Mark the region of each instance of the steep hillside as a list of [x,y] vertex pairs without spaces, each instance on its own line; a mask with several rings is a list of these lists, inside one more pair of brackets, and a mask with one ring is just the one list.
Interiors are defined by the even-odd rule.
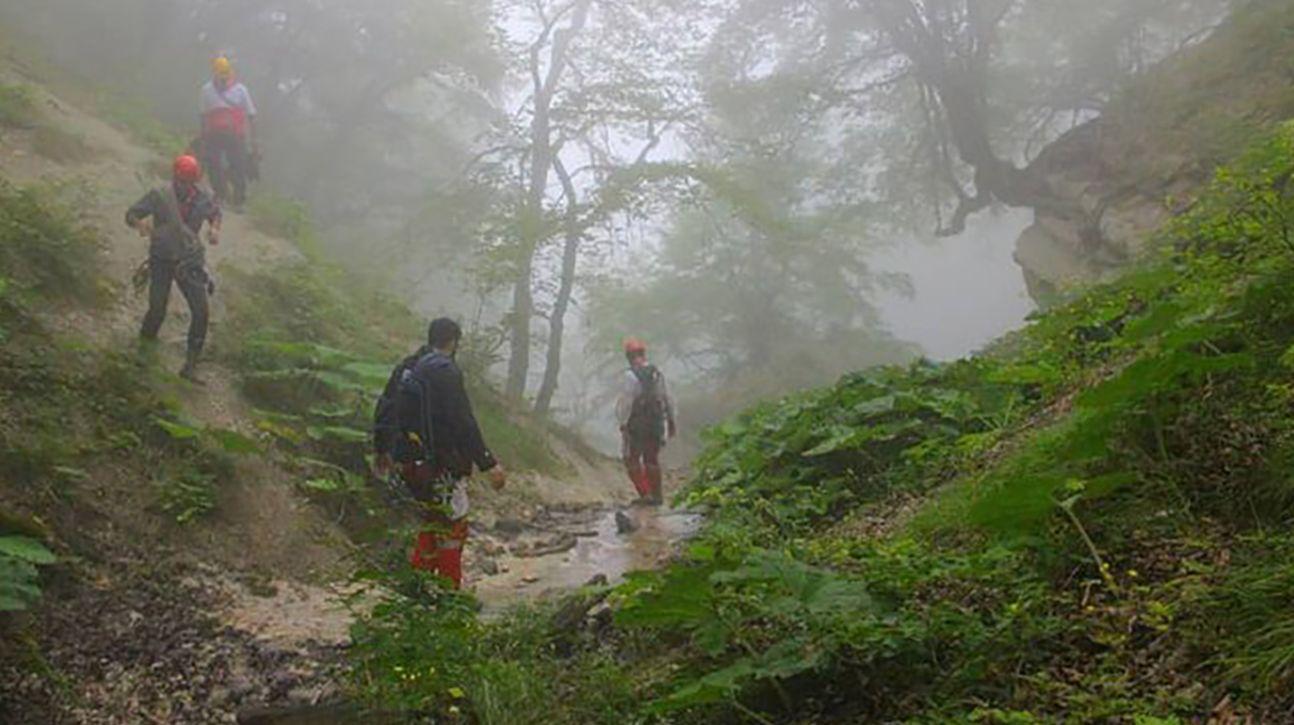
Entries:
[[[135,337],[146,301],[129,283],[148,245],[122,222],[126,207],[159,182],[182,139],[116,100],[97,97],[55,73],[9,57],[0,67],[0,645],[0,720],[7,722],[220,721],[251,707],[334,699],[344,683],[338,669],[352,616],[339,596],[350,592],[356,563],[388,557],[398,567],[409,519],[365,479],[368,415],[392,364],[419,344],[426,327],[403,306],[353,280],[319,253],[313,230],[301,207],[263,192],[245,215],[227,214],[222,242],[207,257],[218,277],[204,386],[195,386],[177,377],[188,313],[176,293],[158,350],[138,348]],[[617,471],[571,438],[556,438],[539,423],[513,413],[485,386],[475,391],[481,422],[500,459],[517,473],[513,487],[502,495],[477,489],[478,517],[487,521],[553,506],[586,507],[623,497]]]
[[1067,288],[1115,274],[1143,251],[1145,238],[1172,215],[1184,211],[1218,166],[1231,160],[1253,137],[1294,116],[1294,95],[1290,91],[1294,37],[1294,4],[1283,0],[1249,4],[1205,41],[1178,54],[1135,81],[1097,119],[1080,126],[1045,149],[1033,165],[1059,195],[1076,200],[1099,221],[1101,235],[1088,234],[1078,223],[1038,210],[1034,224],[1018,239],[1016,256],[1035,300],[1049,305]]
[[684,558],[663,572],[638,575],[621,587],[592,589],[550,616],[527,615],[479,630],[457,608],[408,602],[367,619],[354,657],[372,700],[426,712],[470,712],[482,722],[897,722],[1078,723],[1289,722],[1294,719],[1294,611],[1290,607],[1294,542],[1294,407],[1294,271],[1293,126],[1262,136],[1216,177],[1189,211],[1146,241],[1147,259],[1116,281],[1090,289],[974,359],[854,374],[833,387],[765,404],[713,430],[684,501],[709,512],[708,527]]

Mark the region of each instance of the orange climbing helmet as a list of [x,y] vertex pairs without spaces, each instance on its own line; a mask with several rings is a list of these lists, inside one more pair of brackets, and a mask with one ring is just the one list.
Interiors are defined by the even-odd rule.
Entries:
[[178,156],[174,161],[173,166],[173,175],[176,180],[191,183],[196,183],[201,179],[202,173],[201,165],[195,156],[187,154]]
[[623,346],[625,355],[629,357],[642,356],[646,354],[647,350],[647,346],[645,342],[638,338],[630,337],[625,339]]

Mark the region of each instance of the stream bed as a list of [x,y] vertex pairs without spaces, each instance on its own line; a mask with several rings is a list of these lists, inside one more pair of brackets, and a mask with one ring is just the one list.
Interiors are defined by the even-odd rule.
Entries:
[[665,508],[631,506],[566,512],[547,512],[528,523],[501,521],[479,541],[469,541],[469,553],[475,548],[468,585],[483,603],[485,616],[498,613],[510,606],[576,589],[601,576],[611,583],[619,582],[628,571],[659,568],[677,552],[679,545],[698,533],[703,518],[699,514]]

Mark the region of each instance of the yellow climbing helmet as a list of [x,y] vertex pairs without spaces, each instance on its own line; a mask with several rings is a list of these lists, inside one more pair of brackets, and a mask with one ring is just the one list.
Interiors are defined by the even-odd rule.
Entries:
[[228,79],[233,77],[233,68],[232,64],[226,56],[219,56],[212,61],[212,69],[215,76],[222,79]]

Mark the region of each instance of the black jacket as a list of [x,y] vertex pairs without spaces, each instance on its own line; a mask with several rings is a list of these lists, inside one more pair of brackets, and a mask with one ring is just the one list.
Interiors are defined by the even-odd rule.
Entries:
[[[126,212],[126,224],[131,225],[143,218],[152,217],[154,221],[154,229],[150,245],[150,257],[173,261],[182,259],[191,253],[191,246],[182,234],[172,224],[163,189],[152,189]],[[206,222],[216,223],[221,217],[221,211],[218,204],[202,188],[192,185],[185,187],[175,187],[180,212],[184,223],[196,235]]]
[[496,466],[497,462],[485,443],[466,391],[463,373],[452,358],[433,352],[422,357],[414,368],[413,373],[423,384],[428,396],[436,466],[455,476],[471,475],[473,464],[481,471],[488,471]]

